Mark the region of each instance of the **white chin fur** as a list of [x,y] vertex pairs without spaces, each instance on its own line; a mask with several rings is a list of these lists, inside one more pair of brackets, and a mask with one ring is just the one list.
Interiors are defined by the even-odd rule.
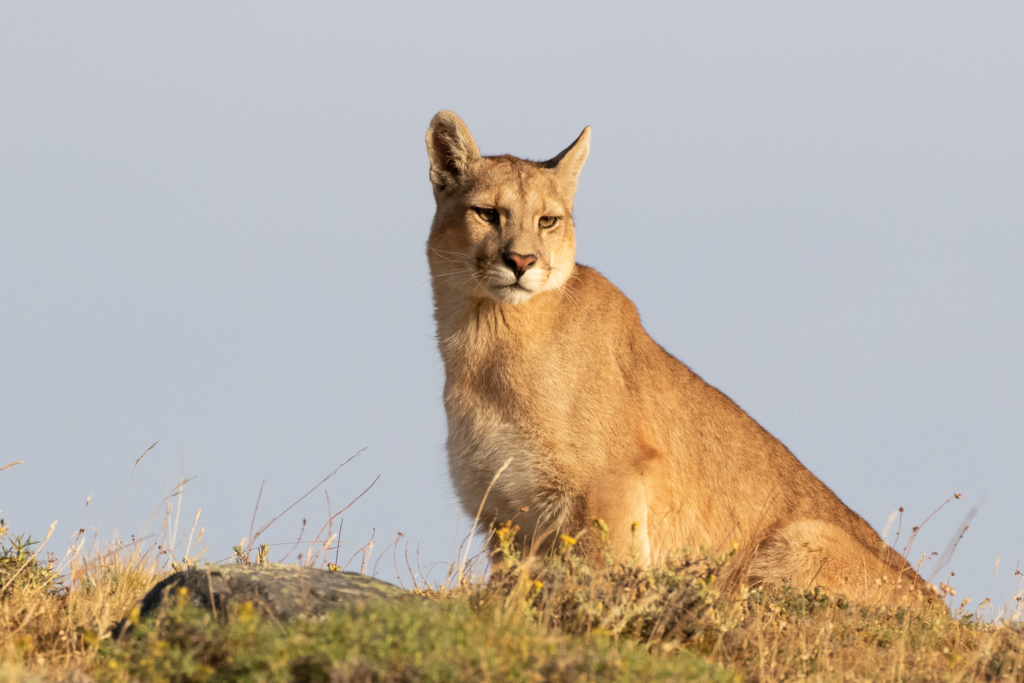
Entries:
[[527,300],[543,288],[545,276],[538,268],[526,272],[519,280],[519,286],[515,286],[516,279],[511,270],[506,267],[493,268],[489,276],[492,282],[487,288],[491,297],[502,303],[514,305],[521,303]]
[[512,286],[506,286],[502,287],[492,287],[488,288],[490,295],[496,300],[502,303],[513,305],[521,303],[527,300],[535,294],[535,292],[526,290],[520,287]]

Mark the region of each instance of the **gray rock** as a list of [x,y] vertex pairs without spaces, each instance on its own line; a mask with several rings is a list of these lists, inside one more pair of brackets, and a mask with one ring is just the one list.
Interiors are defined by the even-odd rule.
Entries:
[[380,598],[393,599],[411,596],[409,592],[374,578],[354,573],[279,564],[258,565],[220,565],[186,570],[169,576],[156,585],[142,600],[141,616],[149,614],[166,600],[173,600],[175,589],[185,587],[193,603],[208,610],[212,608],[222,616],[230,607],[250,602],[265,615],[277,619],[289,619],[300,615],[315,616],[351,603]]

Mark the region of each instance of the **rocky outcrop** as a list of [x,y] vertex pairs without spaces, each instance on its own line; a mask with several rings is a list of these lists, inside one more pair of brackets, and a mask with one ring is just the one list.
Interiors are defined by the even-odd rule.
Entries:
[[234,606],[250,602],[265,615],[277,619],[288,619],[298,616],[315,616],[351,603],[381,598],[392,599],[413,596],[409,592],[382,581],[359,574],[280,564],[211,566],[178,572],[164,579],[148,592],[141,603],[141,617],[151,613],[166,600],[173,599],[176,589],[185,587],[189,599],[195,604],[221,615]]

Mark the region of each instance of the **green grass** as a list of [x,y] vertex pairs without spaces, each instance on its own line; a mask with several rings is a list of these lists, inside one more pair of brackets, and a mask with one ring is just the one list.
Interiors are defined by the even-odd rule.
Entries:
[[[75,680],[120,681],[565,681],[753,680],[762,681],[1004,681],[1024,683],[1024,630],[1019,622],[994,624],[962,606],[953,612],[925,602],[898,609],[868,608],[819,591],[721,591],[717,579],[729,557],[679,555],[665,567],[651,570],[610,562],[590,564],[573,555],[571,539],[552,557],[521,561],[510,543],[515,529],[496,530],[504,551],[500,568],[486,580],[470,579],[443,589],[421,588],[398,601],[352,605],[321,618],[280,623],[243,604],[215,617],[179,594],[157,613],[140,621],[134,608],[143,594],[167,574],[167,560],[158,563],[159,546],[146,550],[124,545],[73,554],[64,565],[41,560],[30,540],[0,532],[0,681]],[[127,616],[134,626],[118,640],[112,636],[117,623]]]
[[400,602],[373,602],[332,612],[324,618],[277,624],[262,619],[250,605],[243,605],[222,621],[182,599],[153,619],[136,624],[129,634],[116,642],[107,641],[100,650],[94,674],[101,681],[501,681],[653,681],[732,680],[732,676],[690,652],[682,651],[665,658],[632,643],[600,632],[576,637],[547,631],[531,619],[472,607],[469,599],[435,601],[412,597]]

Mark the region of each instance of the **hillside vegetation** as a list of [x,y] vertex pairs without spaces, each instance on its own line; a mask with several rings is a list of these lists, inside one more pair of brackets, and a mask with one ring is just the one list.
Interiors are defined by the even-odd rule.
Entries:
[[[195,681],[515,681],[758,680],[1024,681],[1024,633],[1019,624],[983,622],[964,605],[952,612],[922,604],[896,610],[866,608],[816,592],[792,588],[772,593],[745,590],[728,596],[718,591],[716,577],[729,557],[680,556],[665,569],[649,570],[608,562],[595,568],[572,555],[573,538],[563,537],[560,552],[543,560],[521,562],[509,543],[515,529],[497,529],[505,551],[501,566],[484,581],[453,569],[448,587],[414,589],[408,599],[351,606],[322,619],[277,623],[247,604],[217,616],[194,606],[180,594],[154,617],[140,620],[135,603],[171,568],[165,546],[116,545],[89,553],[78,550],[64,560],[44,561],[32,539],[12,535],[5,527],[0,529],[0,680]],[[126,618],[133,626],[119,639],[112,637],[119,621]]]

